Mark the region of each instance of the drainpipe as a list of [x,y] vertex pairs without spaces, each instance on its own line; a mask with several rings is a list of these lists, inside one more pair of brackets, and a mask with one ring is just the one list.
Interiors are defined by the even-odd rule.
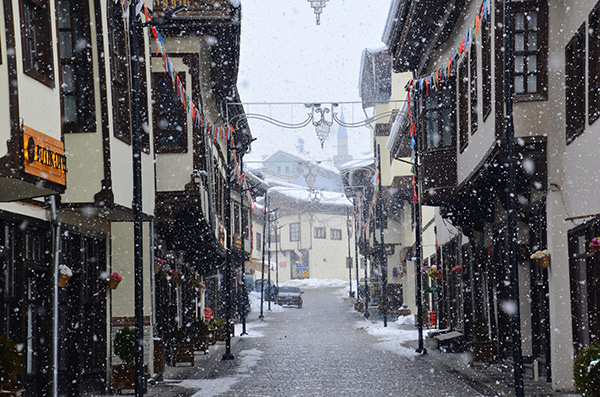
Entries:
[[51,212],[51,223],[53,227],[54,236],[53,251],[53,280],[52,284],[53,292],[52,296],[53,298],[53,303],[52,338],[52,397],[58,397],[58,317],[59,313],[58,308],[58,298],[59,290],[58,283],[59,273],[60,255],[61,251],[60,246],[61,224],[57,219],[56,195],[50,196]]

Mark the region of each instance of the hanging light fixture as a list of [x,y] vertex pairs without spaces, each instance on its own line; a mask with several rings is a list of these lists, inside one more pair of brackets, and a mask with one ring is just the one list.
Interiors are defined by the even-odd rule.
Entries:
[[314,10],[314,12],[316,16],[316,25],[320,25],[320,15],[322,12],[324,7],[325,7],[328,0],[307,0],[309,1],[311,6]]
[[315,114],[318,113],[320,114],[320,118],[315,122],[313,118],[313,124],[315,128],[316,135],[321,143],[321,148],[323,148],[325,140],[327,139],[329,134],[331,125],[333,124],[333,120],[329,121],[325,119],[325,114],[330,113],[330,109],[326,108],[322,108],[318,103],[313,106],[313,111]]

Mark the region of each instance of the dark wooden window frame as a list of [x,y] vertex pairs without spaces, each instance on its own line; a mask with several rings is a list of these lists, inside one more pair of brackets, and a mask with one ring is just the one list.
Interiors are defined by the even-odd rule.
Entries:
[[479,122],[478,119],[478,113],[477,109],[478,103],[478,81],[477,64],[478,66],[477,57],[477,49],[476,42],[472,40],[469,56],[470,73],[469,78],[470,106],[470,132],[472,136],[478,129]]
[[129,66],[130,62],[128,36],[122,8],[120,2],[109,1],[109,41],[111,80],[112,89],[113,127],[114,136],[118,139],[128,144],[131,144],[131,104],[130,77]]
[[[548,7],[547,0],[526,0],[513,3],[513,56],[515,60],[517,56],[524,56],[523,67],[525,68],[523,73],[516,71],[516,62],[514,62],[513,79],[516,80],[517,76],[524,76],[524,88],[527,89],[527,75],[537,75],[537,91],[533,92],[514,93],[514,101],[540,101],[547,100],[548,80]],[[537,11],[537,49],[529,51],[516,51],[516,34],[531,32],[528,28],[528,22],[525,17],[525,30],[516,30],[516,15],[520,13],[525,13],[533,10]],[[528,55],[536,55],[536,72],[529,73],[526,59]],[[525,48],[528,44],[528,38],[525,41]]]
[[315,227],[314,230],[314,238],[317,239],[326,239],[326,228],[324,227]]
[[482,111],[483,121],[485,121],[491,112],[492,106],[492,66],[491,56],[492,52],[491,29],[491,15],[489,15],[487,19],[482,22],[481,44],[482,62]]
[[[187,128],[187,115],[176,93],[172,88],[172,79],[166,72],[152,73],[153,107],[154,143],[154,149],[155,153],[187,153],[188,149]],[[182,122],[181,141],[181,145],[177,146],[163,146],[161,143],[161,132],[164,130],[159,127],[159,121],[162,114],[175,114],[180,113]],[[171,85],[171,100],[161,111],[161,98],[157,90],[160,89],[161,82],[168,79],[168,84]],[[185,72],[179,72],[178,75],[185,88]]]
[[342,230],[340,229],[330,229],[330,239],[333,240],[342,240]]
[[[456,76],[452,75],[444,81],[437,90],[431,90],[427,97],[423,96],[420,102],[420,113],[419,111],[420,122],[423,127],[424,131],[421,144],[422,150],[428,152],[439,150],[444,150],[452,147],[456,147],[456,94]],[[428,142],[430,133],[427,128],[427,118],[429,113],[437,112],[437,132],[440,136],[440,145],[430,148]],[[443,116],[444,112],[450,110],[450,127],[451,142],[445,146],[443,143],[443,129],[446,128],[446,120]],[[428,97],[436,94],[437,103],[435,108],[429,108],[426,103]],[[450,100],[446,101],[444,95],[448,96]]]
[[457,84],[458,86],[458,99],[459,145],[459,149],[462,154],[468,145],[469,137],[469,104],[468,100],[469,96],[469,80],[467,59],[465,58],[459,63],[458,70]]
[[[600,336],[600,252],[591,252],[588,246],[589,242],[600,233],[600,222],[595,219],[569,231],[568,237],[569,257],[569,275],[571,287],[571,305],[572,315],[573,345],[576,352],[590,341]],[[587,296],[580,296],[584,287],[587,291]],[[580,237],[583,241],[583,246],[578,245]],[[581,269],[581,265],[585,265],[585,269]],[[584,280],[580,279],[584,276]]]
[[[45,85],[51,88],[55,88],[54,73],[53,37],[51,27],[50,0],[22,0],[20,1],[23,66],[24,73]],[[39,55],[31,56],[34,51]]]
[[588,119],[590,125],[600,118],[600,40],[597,39],[600,32],[600,0],[589,15],[588,22]]
[[[60,20],[60,1],[58,5],[59,50],[61,65],[61,109],[63,129],[64,133],[81,132],[94,132],[96,123],[95,116],[93,73],[90,33],[90,20],[88,4],[73,0],[67,0],[70,18],[68,27],[61,27]],[[76,99],[75,105],[76,111],[75,121],[71,122],[65,122],[65,97],[73,95]],[[61,51],[62,33],[71,35],[70,50],[73,54],[67,59]],[[68,68],[73,68],[73,90],[68,93],[64,75]],[[79,49],[83,40],[87,43],[84,47]],[[79,18],[80,22],[76,23]]]
[[566,113],[565,117],[566,129],[566,139],[568,145],[570,143],[585,130],[586,119],[585,104],[585,63],[586,57],[585,38],[585,22],[577,31],[565,48],[565,97]]
[[300,241],[301,237],[301,224],[298,222],[294,223],[290,223],[289,226],[289,240],[293,242],[294,241]]

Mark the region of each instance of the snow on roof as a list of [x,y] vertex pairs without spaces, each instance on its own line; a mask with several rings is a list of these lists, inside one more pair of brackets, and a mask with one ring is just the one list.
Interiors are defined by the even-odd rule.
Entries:
[[364,167],[368,167],[374,165],[374,161],[375,161],[371,153],[368,157],[364,157],[359,159],[353,160],[343,164],[340,168],[342,170],[346,170],[354,168]]
[[[276,192],[296,200],[305,201],[311,201],[312,197],[313,197],[307,188],[291,184],[293,186],[275,186],[269,189],[269,192]],[[320,204],[329,204],[350,206],[352,205],[344,193],[324,191],[319,191],[320,199]]]
[[375,54],[388,49],[387,45],[380,43],[379,45],[371,47],[366,48],[367,51],[372,54]]
[[316,166],[326,171],[334,173],[339,175],[339,170],[335,167],[331,161],[319,160],[305,153],[297,153],[293,154],[282,150],[278,150],[260,163],[255,163],[254,169],[258,169],[263,168],[265,163],[272,161],[276,162],[278,160],[272,160],[276,156],[280,155],[287,156],[296,160],[300,162],[316,164]]

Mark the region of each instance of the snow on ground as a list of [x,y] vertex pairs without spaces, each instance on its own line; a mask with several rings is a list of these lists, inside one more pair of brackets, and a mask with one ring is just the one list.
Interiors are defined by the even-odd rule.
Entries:
[[[413,341],[418,339],[418,331],[415,329],[406,329],[406,326],[399,322],[388,321],[388,327],[384,327],[382,321],[373,322],[366,320],[361,320],[356,323],[356,328],[365,330],[370,334],[378,338],[379,342],[374,347],[387,351],[390,351],[401,356],[408,357],[413,357],[417,355],[414,348],[405,346],[408,342]],[[407,320],[401,319],[402,323]]]
[[229,376],[225,376],[214,379],[186,379],[176,385],[184,388],[198,390],[192,397],[208,397],[221,395],[230,391],[233,386],[243,378],[250,377],[252,370],[262,358],[263,352],[257,349],[242,350],[237,357],[238,363],[234,374]]
[[297,279],[289,280],[279,285],[297,287],[306,289],[327,288],[342,288],[348,285],[348,281],[341,280],[337,279]]
[[265,320],[258,322],[251,321],[247,321],[246,326],[246,330],[247,334],[242,336],[241,335],[243,328],[242,324],[240,323],[235,324],[235,335],[238,336],[238,335],[244,338],[259,338],[264,337],[264,334],[257,329],[267,326],[268,324]]
[[[260,292],[256,291],[249,292],[249,299],[251,307],[251,312],[256,313],[260,313],[260,309],[261,301]],[[283,307],[271,301],[271,312],[281,312],[285,309]],[[266,312],[268,309],[268,301],[263,297],[263,312]]]

